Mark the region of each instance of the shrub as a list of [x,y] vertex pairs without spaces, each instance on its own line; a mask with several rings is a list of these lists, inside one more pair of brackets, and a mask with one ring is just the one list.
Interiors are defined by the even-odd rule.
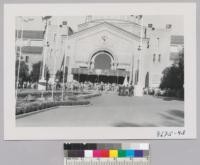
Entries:
[[180,89],[176,91],[176,97],[180,98],[184,98],[184,89]]
[[69,106],[74,105],[87,105],[91,102],[87,101],[59,101],[55,102],[51,101],[53,102],[42,102],[44,103],[37,102],[26,105],[24,105],[20,107],[16,107],[16,115],[27,113],[35,111],[44,109],[57,106],[67,106],[71,105]]

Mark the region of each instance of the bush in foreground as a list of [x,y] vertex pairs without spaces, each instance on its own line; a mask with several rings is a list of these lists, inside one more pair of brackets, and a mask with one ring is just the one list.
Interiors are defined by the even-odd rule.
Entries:
[[16,115],[24,114],[27,113],[36,111],[49,108],[59,106],[65,106],[80,105],[87,105],[91,102],[87,101],[63,101],[55,102],[51,101],[53,102],[37,102],[31,103],[27,105],[25,105],[21,107],[16,107]]

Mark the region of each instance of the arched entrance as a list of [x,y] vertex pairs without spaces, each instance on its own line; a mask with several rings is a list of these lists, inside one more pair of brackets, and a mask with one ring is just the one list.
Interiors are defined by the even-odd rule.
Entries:
[[102,83],[107,83],[114,84],[112,83],[119,84],[123,84],[124,79],[126,75],[129,75],[129,72],[125,70],[117,69],[118,64],[118,60],[110,52],[106,50],[100,50],[91,55],[89,59],[88,60],[88,67],[82,68],[74,68],[73,73],[75,81],[76,80],[80,82],[86,82],[99,83],[104,82]]
[[115,61],[114,57],[109,51],[105,50],[101,50],[96,52],[90,57],[89,61],[90,59],[90,68],[93,69],[101,69],[103,70],[114,69],[112,68],[116,60]]
[[111,62],[111,57],[107,54],[103,52],[99,54],[95,57],[94,62],[94,69],[109,70],[111,69],[111,65],[113,64],[111,64],[112,60]]

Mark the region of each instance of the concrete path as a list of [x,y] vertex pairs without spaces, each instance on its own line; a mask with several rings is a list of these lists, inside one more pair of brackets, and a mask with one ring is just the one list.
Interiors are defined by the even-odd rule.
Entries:
[[161,126],[178,127],[184,125],[184,103],[183,101],[164,98],[158,98],[151,96],[136,97],[120,96],[116,94],[110,93],[107,94],[105,93],[101,96],[90,99],[92,104],[88,106],[80,106],[62,107],[35,114],[33,115],[18,119],[16,121],[17,126],[56,126],[95,126],[93,127],[101,126],[124,127],[157,127]]

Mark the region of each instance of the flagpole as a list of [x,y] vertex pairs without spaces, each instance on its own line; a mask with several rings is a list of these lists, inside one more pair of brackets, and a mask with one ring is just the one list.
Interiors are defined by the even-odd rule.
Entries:
[[142,68],[142,49],[143,41],[142,43],[143,31],[143,17],[142,15],[141,21],[141,25],[140,38],[140,44],[139,57],[140,61],[139,59],[140,63],[139,61],[139,71],[140,69],[139,78],[140,83],[142,81],[141,77],[142,78],[141,72]]
[[53,75],[54,73],[53,78],[52,93],[52,100],[54,100],[54,86],[56,75],[56,66],[57,60],[58,46],[58,39],[59,25],[58,27],[59,24],[57,20],[57,27],[58,25],[56,35],[56,40],[55,45],[56,43],[55,48],[55,53],[54,64]]
[[17,98],[17,94],[19,82],[19,78],[20,74],[19,76],[20,72],[20,66],[22,54],[22,49],[23,35],[23,19],[22,17],[21,30],[21,37],[20,35],[21,40],[19,53],[18,66],[17,75],[17,79],[16,84],[17,82],[16,87],[16,100]]
[[142,79],[143,75],[142,74],[143,66],[142,61],[143,63],[142,47],[143,43],[143,15],[141,15],[139,16],[140,22],[140,29],[141,27],[140,34],[140,38],[138,50],[139,57],[138,60],[138,73],[137,78],[138,76],[137,85],[135,87],[135,95],[138,96],[143,96],[143,77]]
[[48,25],[48,19],[46,23],[47,23],[47,25],[45,35],[44,51],[43,54],[43,64],[42,73],[41,80],[44,80],[44,76],[46,61],[47,48],[48,44],[47,46],[48,38],[48,28],[49,30]]
[[[62,101],[64,101],[64,96],[65,82],[65,77],[66,67],[65,69],[66,65],[65,67],[66,63],[66,52],[64,52],[64,63],[63,67],[64,65],[63,72],[63,80],[62,93]],[[68,43],[68,38],[69,32],[69,28],[67,25],[67,45]]]

